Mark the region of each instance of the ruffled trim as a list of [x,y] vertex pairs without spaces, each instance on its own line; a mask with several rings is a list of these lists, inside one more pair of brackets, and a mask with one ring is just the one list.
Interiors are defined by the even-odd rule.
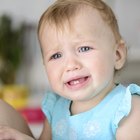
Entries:
[[113,133],[116,134],[116,131],[118,127],[119,123],[122,119],[123,118],[127,116],[128,116],[129,112],[130,114],[131,109],[131,105],[132,95],[136,94],[140,95],[140,87],[138,85],[134,84],[130,84],[126,89],[126,93],[123,94],[125,94],[122,100],[123,101],[121,101],[115,116],[113,123]]
[[51,92],[47,92],[45,95],[45,96],[42,103],[42,110],[45,115],[47,118],[50,124],[51,124],[52,119],[52,115],[54,107],[57,101],[60,97],[61,96],[54,94],[56,93]]
[[128,87],[128,89],[131,93],[132,95],[135,94],[140,95],[140,86],[139,86],[135,84],[130,84]]

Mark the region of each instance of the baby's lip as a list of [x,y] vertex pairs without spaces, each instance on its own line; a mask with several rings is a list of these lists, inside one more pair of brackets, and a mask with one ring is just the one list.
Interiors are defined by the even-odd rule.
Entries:
[[79,77],[74,77],[70,79],[66,82],[65,83],[66,87],[71,90],[78,90],[84,87],[88,84],[91,79],[91,76],[79,76],[81,77],[77,76]]
[[68,84],[72,83],[70,84],[74,83],[73,84],[75,83],[76,85],[76,82],[80,81],[78,82],[82,82],[85,78],[86,79],[91,76],[87,75],[84,75],[86,76],[79,76],[73,77],[69,79],[65,82],[63,83]]

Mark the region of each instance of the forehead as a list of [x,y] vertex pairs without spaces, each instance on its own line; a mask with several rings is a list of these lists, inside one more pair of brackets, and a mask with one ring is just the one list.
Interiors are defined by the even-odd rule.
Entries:
[[68,19],[63,21],[62,24],[58,25],[54,22],[47,24],[49,23],[44,24],[44,25],[41,36],[40,35],[41,43],[44,40],[50,44],[51,39],[52,40],[56,42],[60,39],[64,38],[64,36],[68,36],[72,41],[73,38],[84,39],[91,39],[93,38],[98,39],[102,37],[100,36],[110,37],[110,35],[113,36],[112,30],[111,29],[108,24],[104,21],[99,11],[95,9],[88,6],[85,6],[84,9],[79,9],[79,11],[73,16]]
[[74,25],[75,27],[81,25],[80,27],[82,28],[84,26],[88,28],[88,27],[94,29],[94,30],[97,29],[99,30],[101,27],[104,28],[104,26],[107,26],[107,24],[103,19],[100,14],[100,12],[96,9],[89,6],[84,6],[86,7],[82,7],[78,13],[73,17],[70,19],[70,24],[73,28]]
[[56,21],[56,19],[52,17],[53,18],[46,19],[45,18],[43,23],[42,21],[42,30],[39,32],[42,33],[44,29],[44,27],[47,28],[45,27],[52,28],[53,27],[57,28],[58,32],[60,30],[64,30],[66,26],[67,29],[69,25],[69,27],[77,26],[75,25],[79,24],[87,24],[87,26],[91,25],[95,26],[99,25],[98,26],[102,24],[107,24],[103,19],[98,10],[92,7],[86,5],[79,7],[79,9],[77,9],[74,13],[69,16],[63,17],[59,17],[60,20]]

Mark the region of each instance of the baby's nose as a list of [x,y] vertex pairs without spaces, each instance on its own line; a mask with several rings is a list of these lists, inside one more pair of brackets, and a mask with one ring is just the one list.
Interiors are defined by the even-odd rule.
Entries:
[[82,66],[81,62],[79,61],[81,60],[76,59],[78,58],[73,57],[69,58],[66,62],[66,70],[67,72],[71,71],[80,70]]

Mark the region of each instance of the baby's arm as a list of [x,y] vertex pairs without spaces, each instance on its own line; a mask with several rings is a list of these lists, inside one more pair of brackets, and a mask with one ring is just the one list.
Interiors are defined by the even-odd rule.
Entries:
[[120,123],[119,127],[117,131],[116,138],[116,140],[140,140],[140,96],[134,95],[132,98],[132,108],[130,113],[128,117],[124,118]]
[[[7,128],[8,127],[14,128],[12,129],[17,130],[22,133],[29,136],[33,137],[33,136],[30,129],[29,129],[28,125],[21,115],[13,108],[5,102],[4,101],[0,99],[0,120],[1,132],[6,130],[10,131]],[[11,128],[10,130],[11,133]],[[8,126],[6,127],[4,126]]]

